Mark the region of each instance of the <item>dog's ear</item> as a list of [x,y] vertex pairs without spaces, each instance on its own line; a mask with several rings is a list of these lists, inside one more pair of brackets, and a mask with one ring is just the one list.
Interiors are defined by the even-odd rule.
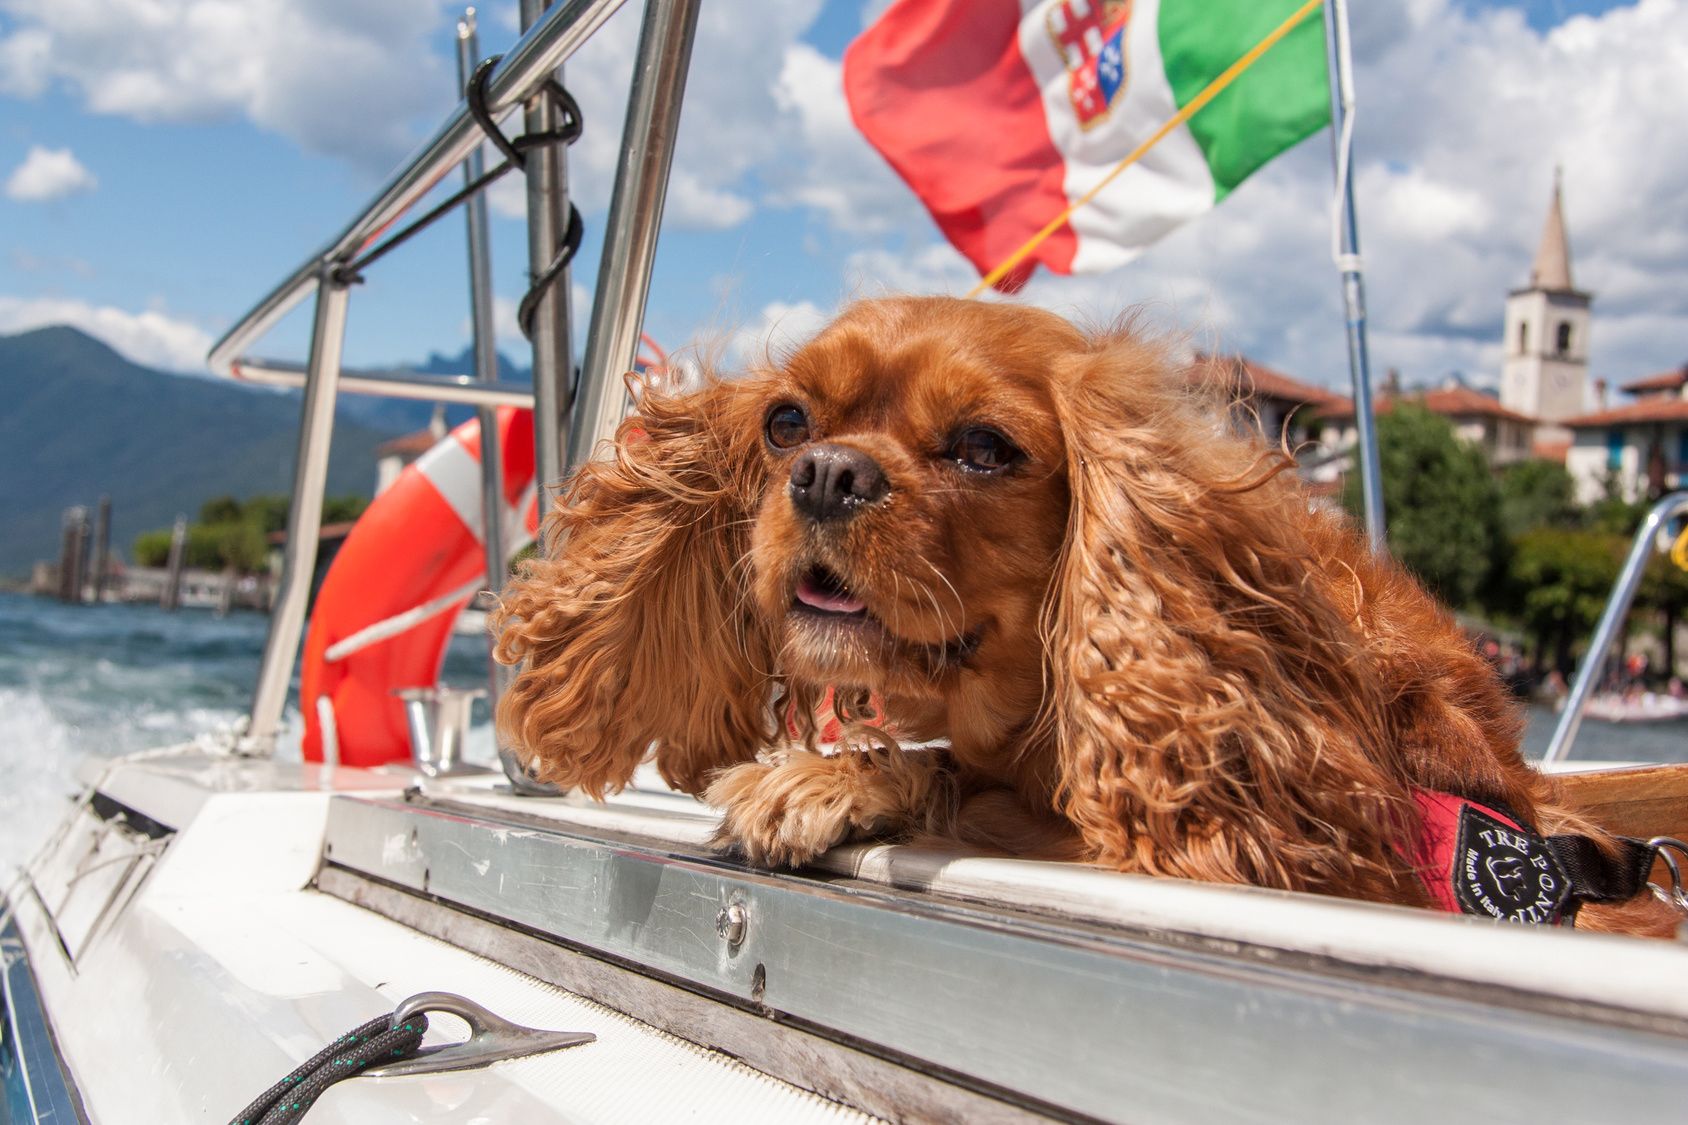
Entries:
[[1282,474],[1290,458],[1230,433],[1223,408],[1203,402],[1158,347],[1118,334],[1095,339],[1057,381],[1057,410],[1068,449],[1069,527],[1043,618],[1049,689],[1043,731],[1056,742],[1056,805],[1078,830],[1092,859],[1120,869],[1300,889],[1344,890],[1378,897],[1397,882],[1396,865],[1378,840],[1400,790],[1368,761],[1358,740],[1382,729],[1380,696],[1361,670],[1352,622],[1353,590],[1343,611],[1304,530],[1315,517]]
[[749,524],[765,478],[754,383],[717,381],[684,396],[647,390],[636,413],[619,428],[611,457],[587,463],[545,523],[543,556],[524,565],[492,619],[500,662],[522,665],[497,709],[500,736],[530,760],[541,778],[597,796],[624,786],[654,743],[659,768],[672,786],[700,792],[709,770],[752,757],[770,738],[771,648],[746,591]]

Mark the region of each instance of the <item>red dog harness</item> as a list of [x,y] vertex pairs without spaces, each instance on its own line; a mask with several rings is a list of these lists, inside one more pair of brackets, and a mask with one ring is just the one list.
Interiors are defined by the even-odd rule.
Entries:
[[1447,912],[1465,913],[1525,924],[1570,924],[1582,903],[1622,901],[1644,891],[1655,850],[1644,841],[1617,836],[1617,856],[1601,848],[1592,838],[1579,835],[1557,835],[1543,838],[1519,818],[1500,808],[1439,791],[1414,789],[1422,830],[1412,855],[1415,868],[1433,900]]

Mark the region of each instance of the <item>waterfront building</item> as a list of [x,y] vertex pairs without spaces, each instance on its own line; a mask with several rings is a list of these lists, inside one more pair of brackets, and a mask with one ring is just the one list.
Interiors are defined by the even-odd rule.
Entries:
[[1688,484],[1688,363],[1676,369],[1629,382],[1619,388],[1636,397],[1634,401],[1567,420],[1574,437],[1566,465],[1576,482],[1578,502],[1588,503],[1612,494],[1629,501],[1652,499]]

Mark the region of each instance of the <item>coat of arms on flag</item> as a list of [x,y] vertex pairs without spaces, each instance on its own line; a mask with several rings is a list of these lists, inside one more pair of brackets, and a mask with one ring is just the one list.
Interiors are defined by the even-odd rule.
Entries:
[[[1299,0],[898,0],[845,51],[844,88],[856,126],[915,191],[951,243],[985,275],[1011,258],[1080,199],[1085,201],[996,284],[1009,292],[1022,285],[1039,262],[1057,273],[1100,272],[1125,263],[1178,225],[1209,210],[1260,166],[1329,123],[1330,113],[1324,38],[1315,5]],[[1270,37],[1271,46],[1218,93],[1205,92],[1214,80]],[[1120,164],[1162,127],[1178,122],[1123,172]]]
[[1131,11],[1131,0],[1061,0],[1049,6],[1045,20],[1047,31],[1066,61],[1070,97],[1074,111],[1082,127],[1088,128],[1105,115],[1126,79],[1124,38]]

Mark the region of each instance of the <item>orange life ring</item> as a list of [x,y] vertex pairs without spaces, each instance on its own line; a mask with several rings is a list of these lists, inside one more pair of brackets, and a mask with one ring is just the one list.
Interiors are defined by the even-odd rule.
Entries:
[[[473,420],[460,426],[411,465],[358,519],[332,564],[318,593],[303,652],[300,701],[304,722],[303,754],[307,761],[323,761],[323,733],[318,711],[320,698],[330,700],[340,763],[350,766],[369,766],[410,759],[409,739],[403,703],[393,695],[396,689],[437,684],[454,621],[471,595],[466,593],[402,632],[331,660],[328,650],[361,631],[416,608],[445,600],[484,574],[479,423]],[[533,412],[506,407],[497,412],[507,526],[521,527],[530,539],[535,532]]]

